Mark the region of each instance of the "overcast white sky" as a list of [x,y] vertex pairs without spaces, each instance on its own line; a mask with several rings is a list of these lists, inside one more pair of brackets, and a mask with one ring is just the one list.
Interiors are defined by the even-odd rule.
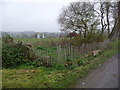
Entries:
[[0,29],[3,31],[31,31],[48,32],[58,32],[59,30],[59,26],[57,22],[57,19],[60,13],[61,13],[61,9],[65,6],[69,5],[70,2],[75,1],[79,1],[77,0],[1,0],[0,5]]
[[[0,30],[5,31],[31,31],[48,32],[58,32],[59,30],[59,26],[57,22],[58,17],[61,12],[62,8],[70,4],[70,2],[80,1],[78,0],[0,0]],[[87,0],[79,0],[82,1],[89,1]],[[97,1],[95,0],[88,0],[91,1]]]

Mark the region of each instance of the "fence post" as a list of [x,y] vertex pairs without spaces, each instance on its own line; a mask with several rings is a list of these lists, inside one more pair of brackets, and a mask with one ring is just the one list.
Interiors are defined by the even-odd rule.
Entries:
[[73,59],[74,53],[74,48],[75,47],[71,46],[71,59]]
[[64,47],[64,60],[66,60],[66,44]]

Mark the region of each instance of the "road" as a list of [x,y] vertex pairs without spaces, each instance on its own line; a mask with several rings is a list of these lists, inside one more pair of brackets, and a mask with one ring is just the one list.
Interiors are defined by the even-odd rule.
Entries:
[[114,56],[106,62],[96,69],[92,70],[89,74],[88,72],[88,75],[83,78],[82,78],[76,82],[78,83],[73,87],[76,88],[118,88],[118,55],[116,55]]

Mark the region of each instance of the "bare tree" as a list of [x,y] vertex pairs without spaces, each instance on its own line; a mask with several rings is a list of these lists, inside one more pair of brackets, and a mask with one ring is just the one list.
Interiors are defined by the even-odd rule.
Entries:
[[106,16],[107,24],[108,36],[109,39],[110,31],[110,23],[109,19],[110,9],[110,2],[105,2],[105,5],[106,9],[105,7],[106,12]]
[[92,32],[96,29],[93,29],[97,27],[95,26],[99,23],[98,22],[97,18],[95,18],[94,9],[94,5],[93,3],[83,2],[74,2],[70,4],[71,5],[67,7],[62,10],[62,12],[59,17],[58,21],[60,25],[61,29],[61,31],[65,31],[64,32],[68,31],[72,32],[70,31],[74,32],[72,31],[77,31],[83,35],[85,37],[86,37],[88,33]]
[[116,27],[118,26],[115,26],[119,24],[117,24],[118,22],[118,7],[116,2],[100,2],[97,4],[100,4],[99,10],[94,11],[97,12],[98,12],[98,13],[100,17],[101,27],[101,31],[100,36],[105,32],[103,31],[107,31],[108,37],[109,38],[113,37],[113,34],[114,36],[116,32],[117,34],[116,29],[117,31]]
[[109,38],[111,38],[116,35],[118,31],[117,26],[118,28],[118,3],[114,2],[115,3],[111,3],[111,10],[110,10],[112,14],[113,22],[113,26],[111,31],[109,35]]
[[[114,35],[118,33],[118,31],[117,27],[119,27],[118,21],[119,17],[119,8],[118,10],[119,6],[119,3],[115,2],[100,2],[96,3],[84,2],[74,2],[72,3],[67,7],[62,10],[62,12],[59,17],[58,22],[60,25],[61,31],[67,32],[65,31],[74,32],[78,31],[82,36],[87,37],[87,35],[94,32],[98,32],[100,34],[99,37],[101,37],[106,31],[108,35],[108,38],[110,38],[114,36]],[[97,10],[96,8],[97,6]]]
[[101,26],[101,31],[100,36],[103,34],[106,28],[107,24],[105,22],[105,9],[104,11],[105,6],[105,2],[100,2],[100,16],[101,20],[100,18]]
[[[106,9],[105,7],[106,13],[106,17],[107,25],[108,37],[109,39],[116,35],[117,38],[117,34],[120,32],[118,32],[119,22],[119,14],[118,16],[119,12],[118,13],[119,9],[118,6],[119,8],[119,4],[116,2],[105,2]],[[112,22],[112,23],[111,25],[110,22]],[[111,28],[109,27],[112,26]],[[112,21],[111,20],[112,18]]]

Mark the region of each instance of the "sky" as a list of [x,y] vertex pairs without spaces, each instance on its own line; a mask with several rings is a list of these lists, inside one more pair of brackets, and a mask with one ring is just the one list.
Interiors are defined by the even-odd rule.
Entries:
[[76,1],[78,0],[1,0],[0,5],[0,13],[3,13],[1,14],[0,15],[0,30],[5,31],[28,31],[45,32],[59,32],[59,25],[57,21],[58,18],[60,13],[61,13],[63,7],[68,6],[70,2]]
[[[61,31],[58,29],[60,29],[59,25],[57,21],[58,18],[60,13],[62,12],[62,8],[68,6],[71,2],[82,1],[89,1],[87,0],[0,0],[0,30],[5,31],[28,31],[45,32],[57,32]],[[96,1],[94,0],[88,0],[91,1]]]

